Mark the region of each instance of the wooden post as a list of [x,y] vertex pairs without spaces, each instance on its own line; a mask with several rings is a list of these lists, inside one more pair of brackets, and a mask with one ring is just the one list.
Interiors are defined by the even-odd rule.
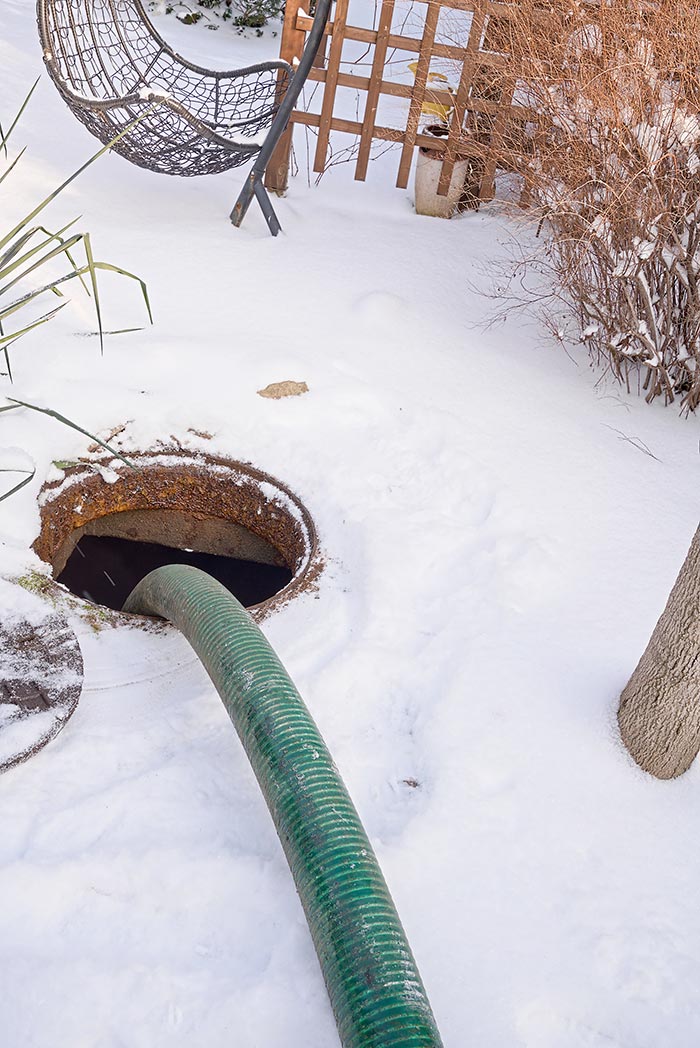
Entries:
[[383,0],[380,16],[368,91],[355,175],[355,179],[364,181],[366,177],[382,82],[394,9],[394,0]]
[[318,136],[313,168],[314,172],[320,172],[324,171],[329,141],[334,105],[340,67],[345,30],[347,20],[348,0],[337,0],[335,15],[333,20],[331,41],[326,74]]
[[[292,120],[281,137],[267,165],[265,176],[265,188],[280,195],[287,191],[292,141],[293,125]],[[304,0],[287,0],[280,46],[280,58],[293,66],[295,60],[299,59],[303,51],[306,35],[304,31],[297,29],[297,19]]]
[[475,67],[474,55],[479,49],[486,17],[483,3],[476,0],[459,83],[456,94],[450,121],[447,145],[445,152],[437,191],[439,195],[446,195],[451,183],[459,146],[463,134],[465,117],[467,110],[468,98]]
[[420,45],[419,56],[409,111],[402,152],[396,184],[398,188],[406,188],[413,156],[422,106],[424,102],[431,58],[440,11],[439,0],[428,0],[424,27]]

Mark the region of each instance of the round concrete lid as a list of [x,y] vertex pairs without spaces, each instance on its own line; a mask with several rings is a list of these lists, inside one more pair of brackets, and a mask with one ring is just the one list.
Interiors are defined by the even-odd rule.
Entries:
[[45,616],[37,622],[30,622],[23,618],[9,619],[0,625],[0,772],[30,758],[59,732],[76,708],[83,684],[83,661],[77,639],[65,618],[53,608],[47,608]]

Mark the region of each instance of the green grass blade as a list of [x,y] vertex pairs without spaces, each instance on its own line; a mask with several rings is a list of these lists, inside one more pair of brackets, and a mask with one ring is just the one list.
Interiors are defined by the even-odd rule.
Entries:
[[[63,254],[82,240],[85,234],[75,234],[28,265],[27,262],[42,250],[39,246],[27,253],[22,263],[17,260],[3,272],[13,272],[21,263],[26,266],[22,271],[0,289],[0,298],[9,292],[9,290],[38,269],[42,269],[46,263]],[[74,268],[73,275],[78,276],[79,269]]]
[[[88,297],[90,293],[88,287],[82,276],[78,274],[78,267],[75,260],[68,249],[65,249],[65,254]],[[63,227],[58,233],[53,236],[61,238],[64,232],[72,225],[79,220],[79,218]],[[60,295],[62,293],[55,290],[55,293]],[[49,230],[43,230],[48,234]]]
[[[55,291],[58,285],[76,278],[80,278],[89,272],[89,266],[86,265],[47,284],[26,294],[3,309],[0,308],[0,321],[18,310],[47,291]],[[140,285],[146,306],[150,322],[153,323],[153,318],[145,282],[140,278],[126,270],[108,263],[94,262],[94,270],[101,269],[119,274],[134,280]]]
[[[9,353],[9,348],[12,344],[12,342],[2,345],[2,351],[5,358],[10,383],[13,383],[13,377]],[[0,320],[0,338],[3,338],[5,334],[2,323]]]
[[[2,346],[2,351],[5,358],[8,374],[11,383],[13,383],[13,378],[11,364],[9,354],[9,347],[12,343],[10,342]],[[0,323],[0,338],[4,337],[5,332],[1,320]]]
[[22,481],[18,483],[6,493],[0,495],[0,502],[1,502],[8,498],[31,482],[35,475],[36,470],[35,468],[30,471],[10,469],[0,469],[0,473],[22,473],[27,474]]
[[133,280],[139,284],[142,292],[150,323],[153,324],[153,317],[146,284],[147,283],[136,275],[122,268],[109,263],[101,262],[95,262],[93,268],[113,272]]
[[[4,296],[12,288],[32,273],[41,268],[48,262],[67,251],[73,246],[83,240],[86,234],[75,234],[49,251],[23,270],[9,282],[0,288],[0,297]],[[15,261],[3,271],[3,275],[14,271],[21,265],[26,263],[43,249],[41,244],[37,246]],[[74,269],[74,275],[78,276],[78,270]]]
[[96,269],[91,245],[90,234],[86,233],[83,238],[83,242],[85,251],[94,300],[99,334],[100,350],[102,356],[104,353],[104,336],[101,311],[99,297],[99,292],[96,274]]
[[69,222],[55,234],[42,225],[38,225],[28,230],[16,239],[0,257],[0,279],[4,278],[5,274],[11,271],[9,263],[14,259],[17,266],[17,254],[24,249],[34,236],[38,233],[45,233],[46,240],[41,244],[36,245],[24,256],[25,260],[41,250],[53,240],[63,241],[63,234],[80,219],[76,218]]
[[7,264],[22,250],[35,234],[37,226],[24,233],[15,240],[5,252],[0,255],[0,271],[2,271]]
[[[118,335],[143,331],[144,327],[129,327],[131,328],[117,329],[104,329],[104,335]],[[76,332],[79,337],[92,337],[99,336],[99,331]]]
[[8,346],[25,334],[37,327],[51,320],[67,303],[65,302],[23,328],[6,335],[0,336],[0,349],[4,346]]
[[51,417],[86,436],[107,450],[114,456],[126,464],[129,468],[136,469],[137,467],[117,451],[108,444],[92,433],[84,429],[74,422],[52,409],[42,407],[9,397],[8,398],[12,405],[25,407],[44,414]]
[[39,82],[40,76],[34,83],[26,96],[7,133],[4,133],[0,128],[0,147],[4,152],[7,157],[7,144],[10,137],[28,104],[31,97]]
[[[61,293],[56,290],[59,285],[71,280],[82,277],[80,276],[86,272],[86,266],[73,272],[56,279],[40,288],[32,290],[14,301],[7,306],[0,309],[0,319],[4,318],[16,312],[30,302],[47,292],[52,291],[60,295]],[[67,305],[66,301],[63,305]]]
[[15,258],[15,264],[22,264],[17,259],[18,252],[24,248],[37,233],[42,233],[46,236],[43,242],[34,246],[31,251],[26,253],[23,259],[27,259],[37,252],[43,249],[54,240],[64,244],[63,234],[79,220],[77,218],[72,220],[55,233],[40,225],[34,227],[18,238],[0,258],[0,279],[4,279],[5,274],[10,272],[9,263]]
[[[23,155],[27,149],[24,146],[20,152],[14,160],[4,172],[0,176],[0,185],[8,177]],[[0,124],[0,133],[1,135],[2,129]]]

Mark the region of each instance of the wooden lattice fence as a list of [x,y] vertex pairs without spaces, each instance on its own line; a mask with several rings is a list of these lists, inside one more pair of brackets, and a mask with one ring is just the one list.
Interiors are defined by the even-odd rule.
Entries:
[[[348,24],[349,0],[338,0],[310,78],[322,86],[320,110],[298,109],[267,170],[267,188],[281,193],[287,187],[293,124],[303,124],[317,131],[313,170],[320,173],[326,168],[331,131],[356,135],[355,179],[365,180],[373,140],[401,144],[396,186],[406,188],[415,147],[424,146],[444,156],[438,192],[447,193],[456,160],[470,160],[472,194],[483,200],[493,197],[496,169],[517,167],[518,133],[527,112],[513,102],[517,81],[509,51],[511,6],[491,0],[417,0],[410,6],[419,32],[406,30],[406,4],[391,0],[382,0],[373,28]],[[292,63],[300,54],[313,20],[297,0],[288,0],[279,56]],[[364,107],[358,106],[354,120],[339,114],[339,89],[350,88],[365,95]],[[424,111],[445,113],[448,131],[443,139],[427,135],[420,123]],[[369,75],[356,75],[356,63],[344,61],[344,48],[349,40],[365,45]],[[397,108],[395,126],[377,123],[381,98],[405,99],[408,104]],[[461,21],[460,40],[446,39],[440,25],[446,11],[457,13]],[[396,55],[405,55],[415,73],[410,83],[390,78]],[[448,79],[433,71],[436,62],[449,65],[455,74]]]

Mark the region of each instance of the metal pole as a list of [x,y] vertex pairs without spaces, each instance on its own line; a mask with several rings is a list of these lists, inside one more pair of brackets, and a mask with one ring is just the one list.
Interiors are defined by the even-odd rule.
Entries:
[[239,228],[255,195],[266,219],[271,234],[276,237],[281,227],[263,184],[265,170],[276,145],[286,128],[298,98],[307,79],[324,34],[333,0],[318,0],[313,23],[300,61],[253,166],[230,215],[231,223]]

